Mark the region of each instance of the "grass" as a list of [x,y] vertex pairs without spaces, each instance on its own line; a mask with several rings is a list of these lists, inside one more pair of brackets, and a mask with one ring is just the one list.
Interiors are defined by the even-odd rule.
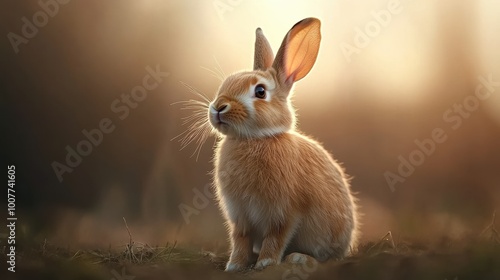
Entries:
[[[390,231],[377,241],[362,244],[357,254],[340,261],[330,261],[319,264],[310,262],[303,265],[284,264],[267,268],[263,271],[248,270],[240,273],[224,273],[223,268],[228,258],[228,254],[218,254],[180,246],[175,242],[159,246],[152,246],[135,241],[124,219],[129,236],[129,242],[118,248],[83,250],[57,247],[46,240],[30,247],[26,246],[17,253],[17,273],[8,273],[5,268],[0,274],[0,279],[101,279],[112,280],[169,279],[300,279],[433,279],[446,280],[481,279],[500,279],[500,237],[495,227],[495,215],[492,222],[479,236],[453,240],[446,238],[439,238],[432,242],[402,240],[394,237]],[[5,249],[0,260],[4,263]]]

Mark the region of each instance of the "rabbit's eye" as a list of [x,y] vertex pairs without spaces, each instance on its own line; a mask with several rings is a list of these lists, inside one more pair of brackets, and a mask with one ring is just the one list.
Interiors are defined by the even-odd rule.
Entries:
[[255,87],[255,97],[256,97],[260,99],[264,99],[266,97],[266,93],[264,85],[260,84]]

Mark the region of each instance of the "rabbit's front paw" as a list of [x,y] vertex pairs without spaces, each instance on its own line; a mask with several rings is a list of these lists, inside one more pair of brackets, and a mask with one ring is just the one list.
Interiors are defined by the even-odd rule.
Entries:
[[258,260],[255,266],[256,271],[257,270],[261,270],[269,266],[278,264],[278,261],[274,259],[268,258],[264,258],[266,259],[262,259]]
[[245,267],[244,265],[232,262],[228,262],[225,269],[226,272],[236,272],[241,271],[245,269]]

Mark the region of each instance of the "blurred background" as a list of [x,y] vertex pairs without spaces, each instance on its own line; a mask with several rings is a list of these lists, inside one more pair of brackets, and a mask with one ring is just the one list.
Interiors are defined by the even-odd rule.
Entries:
[[[4,129],[2,137],[2,167],[15,163],[18,230],[28,236],[61,244],[120,245],[129,241],[122,217],[126,218],[136,241],[160,244],[170,241],[209,247],[227,246],[225,228],[215,202],[204,190],[210,182],[213,137],[207,140],[196,161],[194,144],[180,151],[180,143],[172,139],[186,129],[180,118],[190,115],[172,103],[197,97],[180,83],[185,82],[213,98],[220,82],[206,68],[228,74],[253,67],[254,29],[261,27],[276,52],[286,32],[298,21],[307,17],[318,17],[322,22],[322,41],[317,61],[310,74],[295,85],[294,104],[298,109],[300,130],[318,139],[346,168],[364,214],[362,232],[364,240],[377,240],[388,231],[403,238],[457,237],[478,233],[490,222],[492,212],[500,206],[500,2],[492,0],[436,1],[429,0],[325,1],[255,1],[239,0],[189,1],[172,0],[116,1],[4,1],[0,10],[2,34],[0,87]],[[66,161],[68,147],[76,151],[79,143],[88,138],[81,132],[99,129],[102,119],[108,120],[115,130],[103,134],[102,143],[92,147],[75,167],[69,167]],[[156,77],[157,86],[140,95],[140,101],[124,101],[152,70],[157,68],[163,76]],[[427,156],[414,142],[431,139],[434,129],[443,129],[446,141],[435,144],[435,150]],[[415,171],[401,174],[398,168],[407,161]],[[60,179],[54,169],[54,162],[67,166]],[[1,199],[2,209],[6,209],[6,199]]]

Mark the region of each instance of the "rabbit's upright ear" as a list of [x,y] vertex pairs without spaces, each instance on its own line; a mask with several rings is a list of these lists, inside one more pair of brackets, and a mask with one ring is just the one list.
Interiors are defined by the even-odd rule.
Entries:
[[273,67],[277,70],[280,82],[290,85],[307,75],[315,63],[318,53],[321,39],[320,28],[320,21],[315,18],[307,18],[294,25],[285,37],[276,56]]
[[273,62],[274,58],[273,52],[269,43],[262,31],[261,28],[257,28],[256,33],[255,49],[254,58],[254,70],[265,70],[271,66]]

